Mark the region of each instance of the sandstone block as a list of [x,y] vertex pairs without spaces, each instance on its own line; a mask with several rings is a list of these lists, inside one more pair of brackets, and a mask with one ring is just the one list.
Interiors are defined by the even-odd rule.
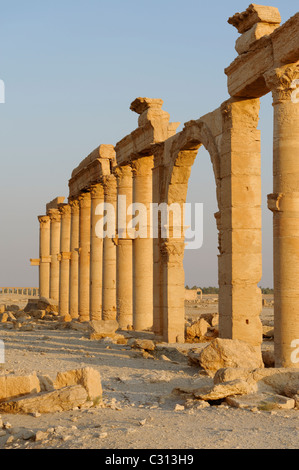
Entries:
[[49,413],[61,411],[67,411],[71,410],[75,407],[83,405],[88,397],[86,389],[81,385],[74,385],[49,392],[44,392],[37,394],[24,397],[16,398],[6,401],[0,403],[0,411],[6,413],[33,413],[37,412],[42,413]]
[[114,336],[116,331],[119,327],[118,321],[114,320],[93,320],[89,323],[90,339],[100,339],[106,337],[112,337]]
[[1,304],[0,307],[0,314],[4,313],[6,310],[6,305],[5,304]]
[[290,398],[285,397],[280,395],[268,393],[254,393],[238,397],[237,396],[231,397],[226,397],[226,402],[231,406],[239,408],[249,409],[256,408],[260,410],[267,411],[278,409],[293,409],[295,405],[295,400]]
[[193,392],[195,398],[208,401],[209,400],[216,400],[223,399],[229,396],[242,395],[246,395],[250,393],[255,392],[257,388],[256,384],[250,384],[244,380],[236,379],[231,381],[217,384],[212,387],[204,387]]
[[210,325],[209,324],[204,318],[200,318],[199,320],[192,323],[191,326],[186,328],[186,339],[189,340],[193,340],[197,338],[200,339],[204,337],[207,332]]
[[136,339],[136,340],[132,342],[131,347],[135,349],[141,349],[147,351],[154,351],[155,349],[155,344],[153,341],[145,339]]
[[86,390],[88,399],[93,401],[99,399],[102,395],[102,391],[101,378],[100,373],[96,370],[90,367],[86,367],[81,369],[76,369],[65,372],[58,373],[54,384],[56,390],[60,388],[75,385],[82,385]]
[[260,348],[251,345],[239,340],[216,338],[208,346],[203,349],[199,355],[199,364],[207,371],[212,374],[225,367],[237,367],[254,369],[263,367],[263,363]]
[[40,383],[37,376],[34,372],[33,374],[25,376],[16,376],[12,375],[4,376],[0,376],[0,400],[4,400],[13,397],[17,397],[28,394],[32,393],[36,393],[40,392]]

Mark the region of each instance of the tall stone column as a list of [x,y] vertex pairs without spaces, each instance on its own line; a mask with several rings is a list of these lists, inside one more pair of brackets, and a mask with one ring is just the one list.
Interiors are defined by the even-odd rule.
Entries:
[[50,218],[47,216],[39,216],[38,219],[40,224],[39,247],[39,254],[40,258],[39,267],[39,293],[40,297],[50,297],[50,234]]
[[102,184],[96,184],[91,187],[91,239],[90,268],[90,273],[91,277],[90,282],[90,310],[91,320],[102,320],[102,282],[103,260],[103,239],[97,236],[96,227],[98,222],[100,222],[100,216],[96,214],[96,209],[98,205],[104,202],[104,190]]
[[118,199],[117,212],[117,230],[118,240],[117,245],[116,286],[117,308],[117,320],[121,329],[127,329],[127,327],[133,325],[133,282],[132,259],[132,240],[129,236],[127,229],[128,224],[127,209],[132,203],[132,171],[130,166],[122,166],[115,169],[115,173],[117,178],[117,195]]
[[50,275],[50,298],[59,301],[59,280],[60,268],[59,264],[60,242],[60,233],[61,217],[60,213],[58,209],[50,209],[48,213],[50,220],[50,254],[51,258]]
[[[103,239],[103,298],[102,320],[116,320],[116,246],[115,231],[113,236],[105,236]],[[116,214],[116,179],[114,175],[103,176],[104,199],[105,204],[109,204],[111,209],[111,214]],[[116,222],[114,218],[114,224]]]
[[61,216],[61,229],[60,252],[60,276],[59,299],[59,311],[60,315],[64,317],[65,321],[71,320],[71,316],[69,314],[69,297],[70,275],[70,260],[71,256],[70,247],[71,214],[71,207],[67,204],[62,204],[58,206]]
[[78,290],[79,266],[79,200],[73,200],[69,202],[71,209],[71,225],[70,248],[71,253],[70,264],[70,280],[69,303],[69,312],[72,319],[78,318],[78,304],[79,294]]
[[219,235],[218,277],[219,281],[219,337],[224,338],[238,339],[249,343],[259,348],[262,341],[262,328],[260,317],[262,306],[261,292],[257,285],[261,281],[262,269],[261,232],[261,185],[260,132],[257,128],[259,117],[259,108],[260,104],[258,99],[230,99],[221,106],[222,118],[222,132],[220,148],[221,152],[220,165],[220,185],[218,189],[220,194],[219,213],[215,214]]
[[299,62],[267,72],[266,77],[266,82],[273,95],[274,119],[273,172],[273,194],[268,195],[268,207],[273,213],[274,282],[274,333],[275,367],[299,367],[299,357],[298,353],[299,339],[299,158]]
[[79,230],[79,322],[90,321],[90,253],[91,211],[91,197],[90,192],[80,193],[79,200],[80,209]]
[[150,237],[150,205],[152,202],[152,179],[153,157],[150,156],[137,159],[132,163],[133,177],[133,202],[142,204],[146,207],[147,217],[147,238],[136,237],[133,241],[133,326],[135,330],[143,330],[152,328],[153,324],[153,241]]
[[185,341],[184,334],[184,327],[185,323],[184,316],[184,309],[185,289],[184,285],[185,277],[183,263],[185,244],[184,239],[164,239],[161,243],[160,247],[162,266],[163,288],[163,335],[164,341],[172,343],[177,342],[183,343]]

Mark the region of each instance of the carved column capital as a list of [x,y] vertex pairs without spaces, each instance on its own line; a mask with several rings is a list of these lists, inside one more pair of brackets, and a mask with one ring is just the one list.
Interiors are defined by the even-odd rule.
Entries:
[[132,161],[131,164],[132,171],[133,177],[146,176],[147,176],[151,175],[153,167],[154,167],[154,157],[152,156],[145,156],[147,157],[142,157]]
[[69,204],[60,204],[58,207],[58,209],[62,217],[67,217],[71,215],[71,208]]
[[103,199],[104,197],[104,189],[102,184],[100,183],[96,184],[95,184],[90,187],[90,192],[92,200],[93,199]]
[[83,192],[85,193],[81,193],[78,198],[80,208],[86,208],[90,207],[91,201],[91,196],[90,192]]
[[49,217],[52,223],[53,222],[60,222],[61,219],[61,215],[58,209],[50,209],[48,212]]
[[176,263],[181,263],[184,256],[185,243],[184,240],[166,240],[161,242],[160,247],[160,251],[162,259],[165,262]]
[[299,102],[299,60],[297,63],[291,64],[278,68],[273,69],[265,73],[264,76],[266,83],[268,87],[272,92],[273,98],[273,104],[285,101],[291,101],[295,103]]
[[49,216],[45,215],[40,215],[42,216],[38,216],[38,220],[40,224],[42,227],[49,223],[50,219]]
[[69,206],[70,204],[72,214],[77,213],[79,210],[79,201],[78,199],[74,199],[69,202]]

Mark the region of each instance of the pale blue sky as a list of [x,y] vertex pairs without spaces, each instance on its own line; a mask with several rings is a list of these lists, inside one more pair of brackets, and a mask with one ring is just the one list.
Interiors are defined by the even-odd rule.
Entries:
[[[6,88],[6,104],[0,104],[0,144],[1,166],[0,209],[0,285],[38,285],[37,267],[30,267],[29,258],[38,256],[38,215],[45,213],[45,204],[55,197],[68,195],[68,182],[72,169],[99,144],[114,144],[137,127],[137,115],[129,110],[130,103],[138,96],[164,99],[163,108],[170,113],[171,121],[187,122],[215,109],[228,97],[224,69],[237,55],[234,45],[239,33],[226,20],[236,12],[245,10],[250,3],[246,1],[153,0],[149,2],[141,0],[53,0],[49,2],[34,0],[0,1],[0,79],[4,80]],[[189,285],[217,285],[217,237],[213,215],[216,210],[214,181],[207,152],[201,148],[192,171],[187,201],[204,202],[204,244],[200,250],[187,253],[185,261],[186,281]],[[266,96],[262,101],[260,128],[262,132],[263,218],[263,258],[264,268],[262,286],[272,286],[272,236],[271,215],[266,209],[266,194],[272,191],[272,117],[271,96]],[[273,0],[267,5],[278,6],[283,22],[297,12],[297,0]]]

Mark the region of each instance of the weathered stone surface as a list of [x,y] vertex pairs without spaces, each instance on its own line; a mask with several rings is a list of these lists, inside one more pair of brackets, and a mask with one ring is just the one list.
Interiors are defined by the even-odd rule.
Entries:
[[271,393],[255,393],[237,397],[227,397],[225,401],[231,406],[233,407],[249,409],[256,409],[267,411],[278,409],[290,409],[294,408],[295,404],[295,400],[294,399]]
[[275,365],[275,360],[274,351],[270,350],[265,350],[263,351],[262,352],[262,357],[265,367],[274,367]]
[[154,351],[155,349],[155,344],[152,340],[142,339],[136,339],[132,342],[131,347],[134,349],[139,349],[147,351]]
[[229,396],[242,395],[246,395],[250,393],[255,392],[257,388],[256,384],[250,384],[244,380],[237,379],[226,382],[215,384],[212,388],[204,387],[193,392],[194,397],[203,400],[216,400],[223,399]]
[[259,390],[264,391],[270,390],[282,396],[285,392],[286,387],[288,387],[288,391],[292,389],[295,394],[299,387],[299,370],[295,368],[294,369],[288,368],[263,368],[252,371],[252,379],[258,383]]
[[6,310],[6,305],[4,304],[0,304],[0,314],[4,313]]
[[29,300],[26,306],[25,305],[24,311],[27,312],[38,310],[44,310],[48,312],[58,312],[59,308],[58,307],[58,301],[49,298],[43,297],[40,298],[36,300]]
[[87,399],[88,395],[86,389],[81,385],[75,385],[48,392],[44,392],[37,394],[19,398],[17,398],[6,401],[0,403],[0,411],[6,413],[32,413],[36,412],[43,413],[49,413],[61,411],[68,411],[83,404]]
[[39,379],[35,373],[30,375],[18,376],[10,375],[4,376],[0,376],[0,400],[9,399],[7,398],[16,397],[32,393],[37,393],[41,390],[40,385]]
[[100,339],[106,337],[114,337],[116,331],[119,327],[118,321],[114,320],[93,320],[89,323],[90,339]]
[[86,367],[81,369],[76,369],[65,372],[58,372],[54,385],[56,389],[61,389],[59,388],[75,385],[82,385],[86,389],[87,393],[88,399],[93,401],[99,399],[102,395],[102,391],[101,378],[100,373],[96,370],[90,367]]
[[260,348],[257,348],[246,343],[244,341],[227,339],[217,338],[206,347],[199,353],[199,364],[206,370],[211,373],[215,373],[219,369],[225,367],[256,368],[263,367],[263,363]]
[[210,325],[209,324],[204,318],[201,318],[197,321],[193,322],[190,326],[186,328],[186,340],[190,340],[189,341],[197,339],[202,339],[206,334]]
[[[252,369],[238,367],[238,368],[233,367],[229,367],[227,368],[222,368],[217,371],[213,378],[214,384],[218,384],[222,383],[229,382],[236,380],[241,380],[245,381],[250,378],[252,371]],[[252,381],[254,382],[253,378]]]

